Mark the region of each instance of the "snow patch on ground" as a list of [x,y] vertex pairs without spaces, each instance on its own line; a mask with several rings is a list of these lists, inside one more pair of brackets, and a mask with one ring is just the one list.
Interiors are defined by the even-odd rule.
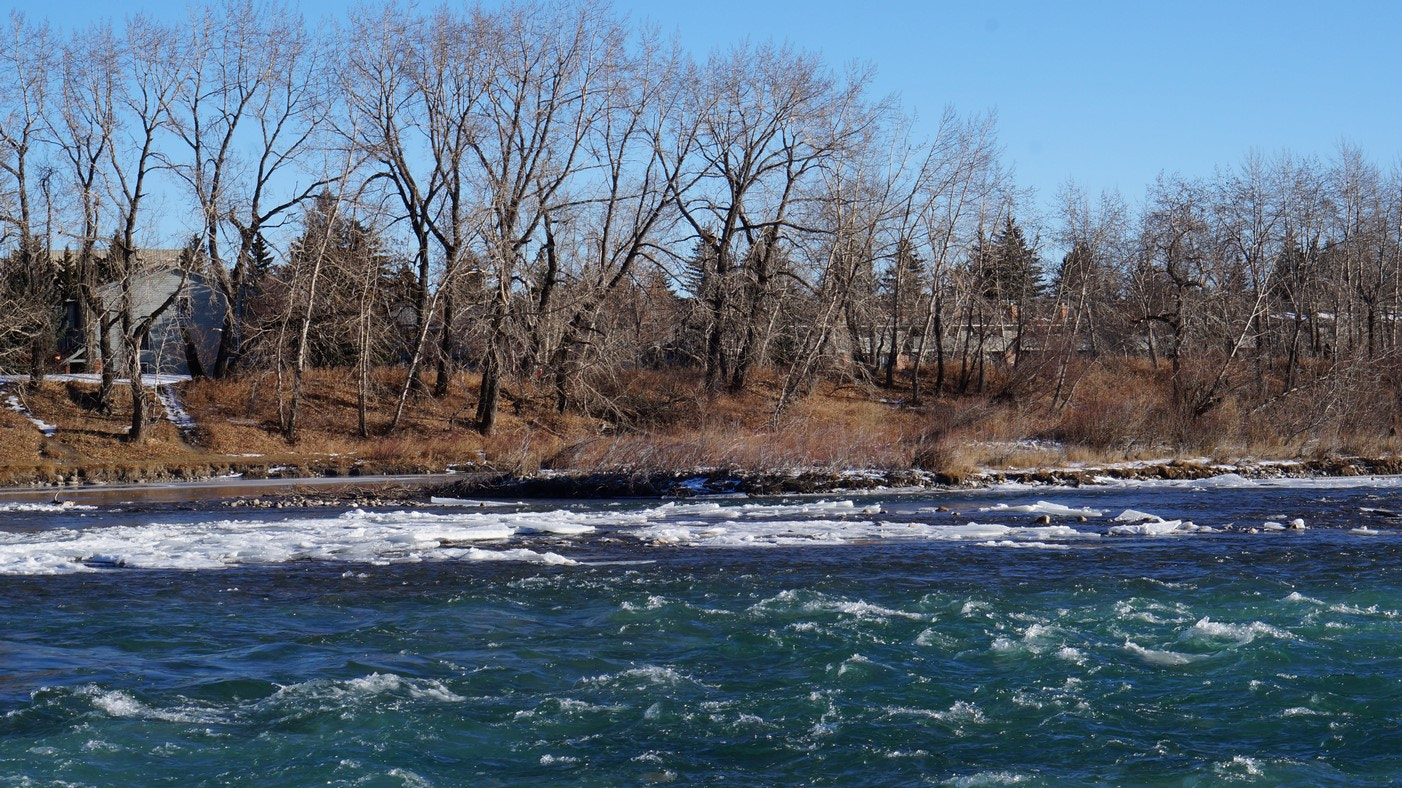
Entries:
[[[97,384],[101,383],[101,375],[96,373],[58,373],[44,375],[44,381],[65,382],[75,382]],[[161,386],[190,381],[191,377],[187,375],[165,374],[143,374],[142,379],[143,385],[149,387]],[[0,375],[0,383],[15,383],[29,380],[29,375]],[[129,378],[118,378],[115,382],[119,384],[125,384],[129,382]]]
[[167,420],[176,426],[184,437],[188,437],[196,430],[196,422],[179,401],[177,394],[173,385],[161,385],[156,388],[156,394],[165,412]]
[[47,437],[53,437],[57,431],[57,426],[46,422],[34,416],[27,406],[14,393],[5,396],[6,407],[10,410],[19,414],[31,422]]

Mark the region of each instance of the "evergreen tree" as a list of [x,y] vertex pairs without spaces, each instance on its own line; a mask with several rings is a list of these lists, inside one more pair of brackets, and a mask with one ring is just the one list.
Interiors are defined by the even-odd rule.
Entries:
[[1027,241],[1022,230],[1009,213],[1003,226],[992,236],[982,260],[981,281],[984,295],[992,300],[1005,303],[1021,304],[1041,294],[1042,286],[1037,253]]

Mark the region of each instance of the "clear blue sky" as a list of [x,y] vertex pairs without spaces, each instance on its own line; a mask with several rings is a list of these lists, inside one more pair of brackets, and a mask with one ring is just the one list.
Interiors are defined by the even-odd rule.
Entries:
[[[783,40],[822,52],[830,63],[869,62],[878,67],[877,91],[898,94],[905,107],[933,120],[947,103],[966,113],[996,108],[1006,161],[1015,167],[1019,184],[1035,188],[1045,206],[1069,177],[1092,193],[1116,187],[1134,203],[1160,171],[1209,176],[1215,166],[1234,166],[1252,149],[1268,154],[1283,150],[1329,158],[1345,139],[1385,169],[1402,162],[1402,2],[1373,1],[1181,2],[1010,2],[855,2],[851,0],[614,0],[617,11],[676,32],[697,57],[742,38]],[[163,17],[178,15],[186,2],[119,3],[78,0],[56,3],[19,0],[13,7],[63,25],[142,9]],[[349,3],[304,0],[300,5],[309,20],[343,15]]]

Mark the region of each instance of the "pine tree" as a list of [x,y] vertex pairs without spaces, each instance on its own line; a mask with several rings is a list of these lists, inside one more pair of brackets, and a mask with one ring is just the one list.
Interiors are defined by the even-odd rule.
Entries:
[[274,265],[274,258],[262,234],[257,232],[251,241],[249,251],[250,273],[252,281],[256,282],[261,281],[270,273]]

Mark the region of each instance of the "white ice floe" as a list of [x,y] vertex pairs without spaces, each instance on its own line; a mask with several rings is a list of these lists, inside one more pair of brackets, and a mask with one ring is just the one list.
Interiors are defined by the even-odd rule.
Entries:
[[1082,532],[1068,526],[1014,527],[999,524],[969,523],[962,525],[934,525],[926,523],[880,523],[871,521],[785,520],[776,522],[684,523],[661,523],[628,531],[634,538],[657,544],[729,547],[767,547],[797,545],[835,545],[890,540],[973,542],[1037,542],[1096,539],[1100,536],[1092,532]]
[[1132,509],[1126,509],[1120,514],[1113,518],[1113,522],[1126,523],[1157,522],[1163,522],[1165,519],[1158,515]]
[[75,511],[89,511],[96,510],[96,506],[76,504],[70,501],[64,501],[55,503],[23,502],[0,503],[0,512],[23,513],[53,513]]
[[1388,509],[1368,507],[1360,507],[1360,512],[1371,515],[1392,518],[1402,518],[1402,512],[1393,511]]
[[1193,532],[1200,530],[1195,524],[1181,520],[1159,520],[1109,527],[1108,534],[1119,536],[1151,536]]
[[[1301,477],[1248,478],[1237,473],[1225,473],[1207,478],[1186,480],[1144,479],[1122,479],[1106,476],[1096,476],[1093,481],[1099,486],[1124,489],[1190,489],[1215,490],[1281,489],[1318,490],[1372,488],[1402,488],[1402,476]],[[1018,483],[1001,484],[994,488],[1009,491],[1038,488],[1036,486]]]
[[487,508],[521,506],[525,504],[519,502],[513,502],[492,501],[473,499],[465,499],[449,497],[431,496],[430,503],[441,506]]
[[715,502],[681,503],[671,502],[645,511],[652,517],[674,517],[678,516],[727,519],[778,517],[826,517],[881,514],[882,508],[877,504],[860,506],[849,500],[830,501],[821,500],[794,504],[759,504],[725,505]]
[[1382,531],[1364,526],[1365,527],[1351,528],[1350,533],[1361,535],[1379,535]]
[[47,437],[53,437],[57,431],[57,426],[46,422],[34,416],[28,407],[14,394],[6,395],[6,405],[8,409],[21,415],[34,425]]
[[475,543],[504,541],[515,536],[519,529],[507,524],[427,523],[407,519],[397,520],[354,510],[338,517],[296,519],[279,522],[228,520],[203,523],[153,524],[85,529],[55,529],[36,532],[0,533],[0,574],[56,574],[118,567],[160,569],[208,569],[251,564],[277,564],[301,560],[381,564],[441,560],[486,561],[514,561],[547,564],[570,564],[575,562],[558,554],[519,547],[500,550],[479,549]]
[[996,504],[978,509],[979,512],[1042,514],[1061,517],[1099,517],[1103,515],[1102,511],[1089,508],[1077,508],[1055,503],[1043,501],[1039,501],[1034,504],[1020,505]]

